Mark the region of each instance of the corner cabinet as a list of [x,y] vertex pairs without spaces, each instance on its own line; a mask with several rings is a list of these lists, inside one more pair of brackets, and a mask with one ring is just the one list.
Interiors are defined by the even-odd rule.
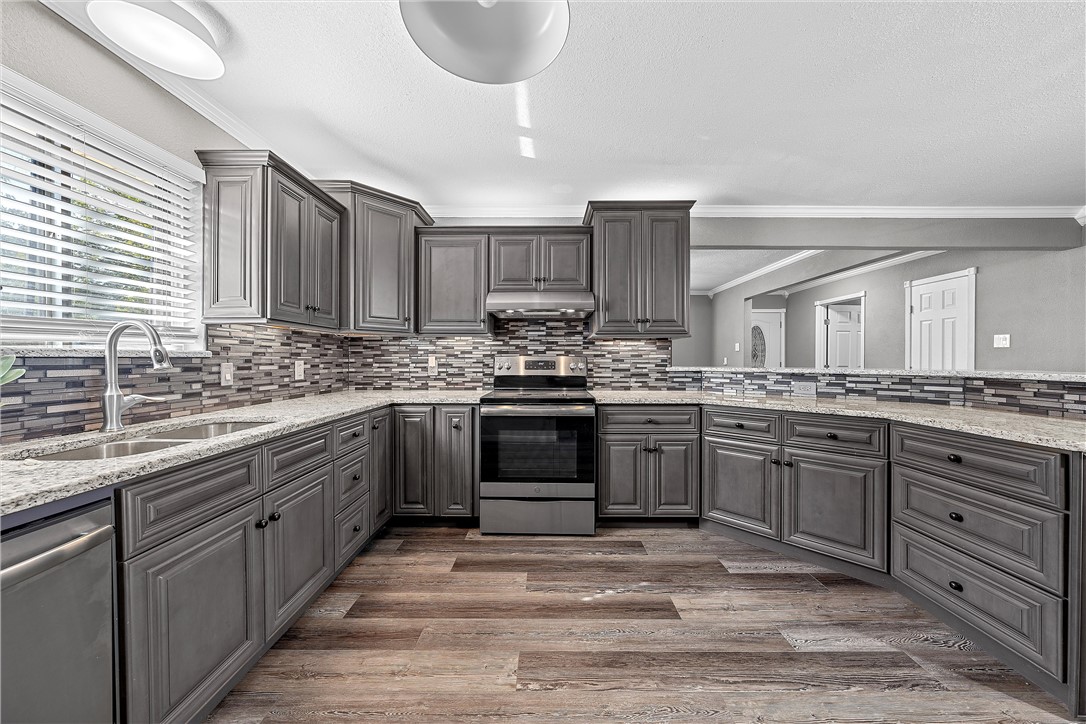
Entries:
[[461,335],[485,335],[491,331],[485,309],[487,286],[487,236],[483,234],[441,233],[435,229],[419,234],[418,247],[418,332],[422,334]]
[[391,336],[409,335],[415,333],[416,271],[416,227],[433,225],[433,220],[418,202],[351,181],[341,180],[322,180],[315,183],[348,210],[347,215],[341,282],[346,300],[342,309],[342,328],[352,331],[378,333]]
[[206,173],[204,208],[204,322],[209,324],[243,322],[275,322],[293,326],[333,329],[340,328],[340,283],[341,217],[346,209],[283,160],[268,151],[197,151]]
[[690,259],[689,213],[694,201],[640,202],[594,202],[590,202],[583,222],[593,226],[593,274],[597,308],[591,319],[591,331],[594,336],[614,338],[650,338],[684,336],[689,334]]

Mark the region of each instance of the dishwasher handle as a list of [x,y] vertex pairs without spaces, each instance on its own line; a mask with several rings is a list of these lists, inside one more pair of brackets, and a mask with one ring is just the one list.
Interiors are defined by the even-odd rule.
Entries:
[[49,550],[3,569],[0,573],[0,587],[4,588],[15,585],[57,566],[86,552],[109,540],[114,535],[114,526],[106,525],[91,531]]

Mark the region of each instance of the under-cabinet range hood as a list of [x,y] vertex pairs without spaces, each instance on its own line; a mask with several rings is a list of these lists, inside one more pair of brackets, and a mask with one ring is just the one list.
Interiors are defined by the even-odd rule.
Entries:
[[594,294],[584,291],[546,291],[542,292],[528,291],[494,291],[487,294],[485,306],[486,312],[498,318],[509,319],[585,319],[595,311]]

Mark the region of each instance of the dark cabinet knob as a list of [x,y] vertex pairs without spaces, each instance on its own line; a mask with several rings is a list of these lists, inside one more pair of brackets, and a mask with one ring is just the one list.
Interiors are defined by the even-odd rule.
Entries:
[[455,430],[461,430],[462,428],[461,423],[457,421],[454,421],[451,426]]
[[356,431],[352,432],[352,436],[353,438],[357,438],[361,435],[360,431]]
[[790,467],[788,468],[794,467],[794,463],[791,461],[784,461],[783,464],[786,467]]
[[259,519],[255,524],[255,528],[262,529],[267,527],[270,522],[266,519]]
[[962,592],[964,589],[962,584],[956,581],[951,580],[948,584],[949,588],[957,592]]
[[308,311],[312,309],[312,305],[307,304],[304,308]]
[[378,430],[380,426],[380,422],[374,422],[372,425],[372,429],[374,430]]
[[654,424],[657,422],[652,418],[650,417],[645,419],[645,424]]
[[320,311],[320,307],[318,306],[313,306],[312,309],[314,311]]
[[962,456],[955,454],[949,454],[947,457],[948,461],[955,463],[962,463]]
[[643,452],[651,452],[651,449],[647,447],[644,446],[641,448]]
[[361,479],[361,474],[359,473],[357,473],[353,475],[353,480],[357,480],[356,481]]
[[964,517],[960,513],[956,512],[950,512],[949,517],[952,521],[959,522],[964,522]]
[[269,520],[274,522],[280,520],[282,516],[281,512],[275,511],[269,515]]
[[833,440],[839,439],[837,434],[832,432],[828,432],[827,434],[826,432],[826,438]]
[[660,448],[659,446],[654,446],[656,447],[652,448],[651,452],[663,454],[663,452]]
[[353,527],[353,531],[356,532],[356,533],[361,531],[361,527],[360,525],[356,525]]
[[738,429],[744,429],[745,425],[741,422],[737,422],[733,425]]
[[771,464],[775,465],[779,465],[781,464],[781,460],[774,458],[770,460]]

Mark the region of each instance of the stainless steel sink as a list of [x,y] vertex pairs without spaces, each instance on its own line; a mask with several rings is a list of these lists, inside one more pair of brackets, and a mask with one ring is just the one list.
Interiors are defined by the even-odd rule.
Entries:
[[97,444],[56,453],[34,456],[37,460],[95,460],[122,457],[155,451],[183,444],[183,440],[160,440],[139,439],[135,440],[126,440]]
[[267,422],[223,422],[221,423],[208,423],[189,426],[142,436],[148,440],[194,440],[211,438],[231,433],[271,424]]

